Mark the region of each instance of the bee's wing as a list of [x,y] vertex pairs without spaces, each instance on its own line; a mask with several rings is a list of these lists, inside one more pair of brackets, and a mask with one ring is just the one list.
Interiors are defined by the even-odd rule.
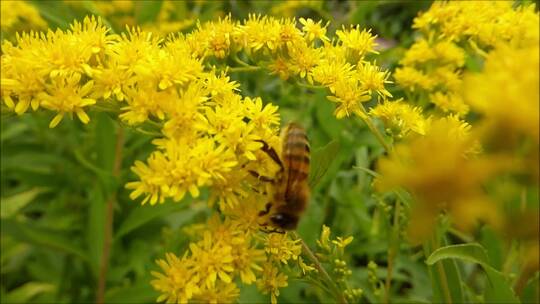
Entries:
[[311,167],[308,179],[309,186],[312,188],[319,183],[322,178],[326,173],[333,160],[335,159],[338,153],[340,146],[338,141],[332,140],[326,145],[315,150],[311,155]]

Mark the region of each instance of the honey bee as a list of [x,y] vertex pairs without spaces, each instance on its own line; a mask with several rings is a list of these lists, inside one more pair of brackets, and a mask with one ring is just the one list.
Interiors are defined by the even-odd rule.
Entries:
[[270,202],[266,204],[266,209],[258,214],[261,216],[267,216],[269,222],[262,225],[265,226],[270,225],[275,229],[274,232],[296,229],[300,218],[308,204],[310,193],[310,187],[308,182],[308,178],[310,169],[310,148],[305,129],[298,124],[294,123],[290,123],[285,128],[282,135],[282,152],[280,158],[275,150],[263,141],[262,150],[268,154],[279,166],[280,170],[273,179],[259,176],[254,171],[250,171],[252,175],[256,176],[261,180],[271,182],[274,189]]

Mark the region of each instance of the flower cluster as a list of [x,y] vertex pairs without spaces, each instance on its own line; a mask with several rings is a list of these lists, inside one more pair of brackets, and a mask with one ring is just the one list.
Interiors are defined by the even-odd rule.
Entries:
[[[539,87],[539,38],[538,34],[539,16],[534,10],[534,6],[519,6],[515,9],[509,2],[437,2],[427,11],[415,19],[415,26],[424,34],[406,53],[394,75],[398,83],[417,105],[389,104],[389,102],[372,109],[372,114],[382,119],[395,136],[404,135],[394,130],[412,130],[405,140],[396,145],[389,155],[378,160],[378,170],[381,175],[376,182],[378,189],[387,190],[403,187],[411,192],[415,201],[410,220],[409,235],[414,242],[424,241],[431,233],[441,210],[447,211],[454,225],[465,230],[474,229],[479,221],[518,237],[509,227],[531,210],[537,210],[538,206],[522,192],[537,193],[539,158]],[[478,60],[480,68],[469,67],[464,63],[468,60]],[[525,208],[518,212],[517,202]],[[429,100],[436,105],[435,109],[428,104]],[[477,15],[474,20],[467,16]],[[416,117],[410,113],[413,108]],[[440,77],[444,74],[452,77]]]
[[[248,65],[238,57],[243,57],[284,77],[295,77],[327,86],[338,104],[337,117],[360,111],[359,102],[375,96],[390,96],[384,87],[388,74],[372,63],[365,61],[365,55],[374,52],[374,37],[367,31],[356,28],[344,28],[337,33],[339,39],[332,41],[326,36],[326,25],[309,19],[301,19],[302,29],[297,26],[296,20],[251,16],[239,23],[229,17],[198,25],[192,33],[171,35],[165,39],[145,30],[128,27],[126,33],[112,34],[99,18],[87,17],[81,22],[75,21],[68,30],[50,30],[46,33],[30,32],[17,36],[16,43],[6,42],[2,43],[2,102],[19,116],[30,110],[48,109],[54,113],[49,127],[54,128],[67,116],[76,115],[84,125],[90,121],[89,110],[108,111],[115,114],[127,125],[141,129],[151,126],[160,128],[160,135],[152,141],[156,148],[145,162],[137,160],[131,170],[139,177],[125,186],[132,191],[130,197],[152,205],[170,200],[181,201],[188,192],[192,197],[199,197],[202,188],[210,190],[209,205],[217,204],[220,215],[214,215],[198,234],[185,253],[179,256],[171,253],[157,263],[163,268],[152,285],[163,294],[159,299],[171,302],[231,302],[239,296],[238,283],[249,284],[255,283],[262,293],[269,294],[275,304],[281,288],[287,286],[288,276],[311,273],[315,269],[301,258],[302,246],[286,234],[261,234],[259,213],[272,196],[270,186],[252,175],[254,171],[264,176],[274,176],[280,167],[261,149],[265,143],[280,152],[278,107],[259,99],[241,96],[238,84],[230,79],[227,69],[220,69],[219,60],[234,60],[243,66]],[[344,247],[351,239],[346,239],[336,246]],[[351,298],[359,292],[350,290]]]
[[537,28],[538,16],[534,11],[534,5],[523,6],[513,9],[511,1],[500,1],[490,2],[483,1],[461,2],[435,2],[429,10],[419,15],[414,21],[414,28],[419,29],[422,35],[407,51],[400,63],[401,67],[395,71],[394,77],[399,85],[405,89],[417,95],[416,100],[427,99],[436,106],[441,113],[448,114],[452,113],[464,117],[470,110],[470,105],[464,101],[460,89],[462,82],[462,76],[467,59],[476,56],[485,56],[487,52],[499,46],[508,44],[518,47],[534,44],[538,41],[539,33]]
[[0,28],[3,33],[9,33],[17,31],[45,29],[47,25],[45,21],[40,15],[38,11],[35,7],[22,1],[4,1],[2,5],[0,20],[2,20],[0,24]]
[[355,288],[351,287],[348,280],[352,274],[352,272],[349,268],[345,259],[345,247],[349,245],[353,240],[352,235],[346,238],[338,237],[336,239],[330,240],[330,236],[331,232],[329,227],[323,225],[322,231],[320,237],[317,241],[317,245],[319,250],[316,254],[323,263],[328,265],[330,269],[330,276],[334,279],[337,284],[337,288],[342,291],[347,300],[354,303],[358,301],[362,295],[363,292],[361,288]]
[[330,40],[326,35],[326,24],[308,19],[300,18],[301,30],[295,19],[278,19],[265,16],[252,15],[242,23],[232,21],[229,17],[216,21],[197,26],[197,30],[186,37],[192,53],[199,57],[208,56],[218,59],[231,57],[243,66],[250,66],[241,57],[259,67],[263,67],[284,79],[295,78],[298,82],[308,85],[316,84],[328,88],[331,94],[328,98],[337,104],[335,115],[339,118],[363,112],[360,102],[371,100],[374,95],[383,98],[392,96],[385,88],[389,74],[374,63],[367,60],[366,56],[371,53],[376,53],[376,37],[367,30],[356,27],[343,28],[336,32],[337,39]]
[[[153,272],[156,279],[151,282],[154,288],[162,293],[158,301],[164,301],[175,303],[185,303],[192,300],[207,303],[235,302],[239,295],[237,281],[247,285],[255,283],[259,290],[264,294],[270,294],[272,304],[276,302],[280,293],[279,289],[288,286],[288,277],[287,272],[291,272],[294,265],[299,266],[297,270],[310,271],[314,267],[304,264],[300,256],[302,250],[298,240],[294,240],[286,234],[265,234],[260,232],[257,221],[246,221],[246,218],[257,219],[257,208],[250,208],[247,215],[244,206],[238,206],[225,213],[229,216],[223,221],[217,216],[212,217],[205,227],[196,231],[197,241],[190,243],[189,250],[183,254],[181,258],[172,253],[168,253],[165,260],[159,260],[158,265],[162,268],[162,272]],[[257,205],[257,198],[250,198],[250,204]]]

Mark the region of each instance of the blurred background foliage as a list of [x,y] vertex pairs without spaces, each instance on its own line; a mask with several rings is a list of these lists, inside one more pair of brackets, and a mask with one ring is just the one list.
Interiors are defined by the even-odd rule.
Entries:
[[[113,173],[117,124],[115,117],[91,110],[93,120],[87,125],[67,119],[55,129],[48,129],[51,113],[37,112],[17,117],[3,108],[0,133],[1,155],[1,299],[1,303],[81,303],[94,301],[102,256],[106,202],[117,192],[114,214],[113,237],[105,297],[106,303],[153,303],[158,295],[150,285],[150,270],[156,270],[155,260],[167,252],[181,252],[190,239],[188,227],[204,221],[208,215],[204,193],[197,201],[143,206],[130,199],[124,185],[135,178],[129,167],[137,160],[145,160],[152,150],[151,136],[125,126],[122,162],[117,177]],[[382,302],[388,248],[393,238],[391,207],[373,193],[371,170],[375,161],[384,150],[360,119],[338,120],[333,117],[333,105],[326,101],[326,92],[293,85],[263,71],[249,73],[233,73],[232,78],[240,83],[244,96],[259,96],[265,101],[279,105],[282,122],[299,121],[306,127],[313,147],[321,147],[333,139],[340,141],[340,149],[326,175],[316,188],[309,208],[297,231],[313,247],[324,223],[337,235],[352,235],[356,239],[348,248],[354,281],[365,291],[361,302]],[[343,25],[356,24],[370,29],[380,37],[381,54],[377,56],[378,64],[391,70],[414,39],[412,21],[419,11],[429,8],[431,1],[398,2],[394,1],[76,1],[36,0],[27,2],[35,7],[47,24],[37,24],[21,19],[9,25],[4,22],[9,17],[2,0],[2,39],[13,39],[15,31],[49,27],[66,29],[71,21],[89,14],[101,15],[116,33],[122,32],[126,25],[134,25],[163,34],[176,31],[189,32],[200,21],[214,20],[230,13],[233,19],[245,19],[250,12],[287,17],[306,17],[330,21],[329,36]],[[432,280],[421,249],[401,243],[396,253],[390,303],[430,302],[433,296]],[[514,271],[515,248],[509,246],[488,228],[483,228],[476,237],[487,250],[491,264],[509,273]],[[469,302],[477,302],[476,295],[486,283],[478,266],[445,262],[452,270],[465,272],[475,290],[463,289]],[[291,282],[278,299],[283,303],[313,302],[314,298],[305,283]],[[267,302],[252,285],[241,289],[240,303]],[[521,300],[534,303],[538,297],[538,274],[525,290]],[[449,243],[468,236],[450,235]],[[396,98],[401,94],[389,86]],[[406,214],[398,214],[404,221]]]

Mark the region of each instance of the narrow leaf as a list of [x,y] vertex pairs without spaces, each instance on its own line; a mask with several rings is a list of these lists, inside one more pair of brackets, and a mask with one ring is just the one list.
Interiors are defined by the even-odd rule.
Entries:
[[56,289],[55,285],[49,283],[35,282],[29,282],[13,290],[6,294],[5,298],[2,299],[2,303],[26,303],[36,296],[43,293],[52,292]]
[[481,265],[486,273],[488,280],[485,291],[485,299],[486,303],[519,303],[510,285],[506,280],[503,274],[489,265],[488,261],[488,257],[483,247],[479,244],[471,243],[473,244],[452,245],[440,248],[434,251],[428,258],[426,262],[428,265],[432,265],[437,262],[446,259],[456,259]]
[[38,195],[44,191],[44,189],[36,188],[5,198],[0,198],[0,218],[6,218],[10,217],[14,215],[21,209],[27,205]]
[[120,226],[115,235],[115,239],[117,239],[137,228],[158,217],[180,210],[187,207],[189,203],[184,200],[180,203],[168,203],[160,204],[152,206],[148,204],[134,208]]
[[328,170],[333,161],[336,157],[339,151],[340,145],[338,141],[332,140],[326,145],[318,149],[312,153],[311,158],[311,167],[308,181],[311,187],[313,187],[319,183]]
[[27,223],[23,223],[10,219],[2,219],[1,224],[3,232],[21,241],[43,246],[73,254],[84,260],[88,260],[87,256],[80,247],[73,243],[73,238],[67,235],[57,231],[53,231]]

